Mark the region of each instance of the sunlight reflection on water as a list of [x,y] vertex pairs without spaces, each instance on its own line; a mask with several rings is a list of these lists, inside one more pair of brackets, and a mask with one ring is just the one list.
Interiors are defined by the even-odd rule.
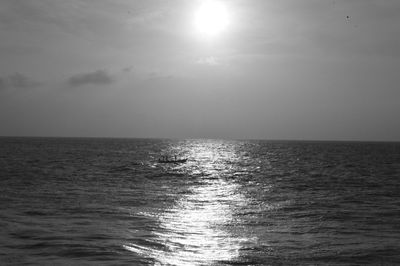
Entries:
[[[180,151],[186,152],[192,160],[192,164],[188,163],[186,171],[190,174],[201,172],[200,181],[190,186],[188,192],[180,196],[172,207],[152,215],[158,220],[158,228],[152,232],[153,240],[157,245],[150,247],[131,243],[123,247],[128,250],[155,261],[155,265],[210,265],[220,262],[229,262],[239,257],[239,252],[244,243],[251,241],[242,234],[233,233],[232,226],[236,225],[234,211],[248,204],[248,200],[241,192],[241,187],[238,183],[230,182],[223,178],[218,174],[233,170],[227,161],[236,159],[235,152],[229,147],[222,147],[216,142],[212,142],[205,145],[196,145],[189,147],[179,147]],[[178,147],[172,147],[176,151]]]
[[157,242],[164,245],[165,249],[161,250],[155,249],[146,249],[140,246],[132,244],[126,247],[127,249],[152,258],[164,265],[201,265],[208,264],[214,261],[229,261],[238,256],[238,253],[241,247],[241,242],[247,240],[230,235],[224,227],[232,222],[232,209],[236,205],[242,204],[245,200],[242,195],[237,194],[237,187],[220,180],[214,180],[207,184],[193,187],[191,194],[183,197],[178,201],[174,207],[166,211],[158,218],[160,223],[160,232],[152,232],[156,236]]

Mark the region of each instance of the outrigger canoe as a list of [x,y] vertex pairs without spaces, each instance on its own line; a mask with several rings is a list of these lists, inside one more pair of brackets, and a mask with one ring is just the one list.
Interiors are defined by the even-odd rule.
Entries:
[[158,162],[159,163],[177,163],[175,164],[180,163],[184,163],[188,160],[186,159],[170,160],[159,159]]

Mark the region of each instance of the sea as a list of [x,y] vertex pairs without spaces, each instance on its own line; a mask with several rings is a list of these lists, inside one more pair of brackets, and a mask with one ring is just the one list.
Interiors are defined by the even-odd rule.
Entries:
[[[379,142],[266,141],[250,140],[216,140],[200,139],[180,140],[158,139],[65,138],[0,137],[0,265],[186,265],[190,266],[211,265],[400,265],[400,143]],[[187,158],[185,163],[161,163],[157,160],[163,156]]]

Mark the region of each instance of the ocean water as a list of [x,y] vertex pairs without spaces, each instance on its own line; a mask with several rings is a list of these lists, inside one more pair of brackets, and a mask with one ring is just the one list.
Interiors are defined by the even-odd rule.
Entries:
[[[72,138],[0,138],[0,265],[268,265],[400,265],[400,143],[244,141],[204,140],[95,139]],[[188,158],[184,164],[157,164],[158,156],[167,154]]]

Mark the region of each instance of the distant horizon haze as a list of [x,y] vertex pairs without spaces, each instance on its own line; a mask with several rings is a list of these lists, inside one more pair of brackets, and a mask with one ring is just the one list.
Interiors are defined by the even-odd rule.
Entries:
[[22,135],[10,136],[4,135],[0,135],[0,138],[17,138],[48,139],[121,139],[125,139],[152,140],[170,140],[183,141],[188,140],[223,141],[245,141],[280,142],[350,142],[381,143],[396,143],[400,142],[399,140],[372,140],[364,139],[366,140],[352,139],[281,139],[245,138],[232,138],[210,137],[207,138],[203,137],[196,137],[198,138],[190,137],[184,137],[180,138],[174,137],[140,137],[118,136],[47,136],[43,135],[34,136]]

